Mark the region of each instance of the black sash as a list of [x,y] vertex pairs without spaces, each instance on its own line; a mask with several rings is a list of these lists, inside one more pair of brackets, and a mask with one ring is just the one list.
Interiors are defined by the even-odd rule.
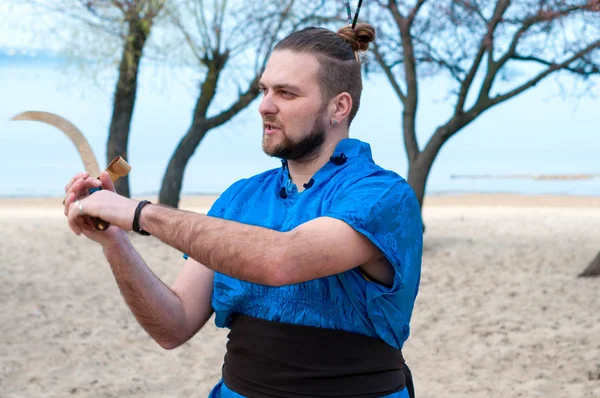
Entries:
[[232,324],[223,369],[223,381],[231,390],[250,398],[271,398],[275,397],[292,398],[323,397],[366,398],[381,397],[408,387],[410,395],[414,397],[411,374],[403,359],[402,353],[380,340],[363,335],[344,331],[273,322],[251,317],[237,315]]

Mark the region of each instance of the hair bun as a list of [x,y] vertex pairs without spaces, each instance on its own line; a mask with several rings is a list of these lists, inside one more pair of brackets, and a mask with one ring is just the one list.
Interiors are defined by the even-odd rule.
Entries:
[[360,51],[363,52],[368,50],[369,44],[375,40],[376,35],[374,27],[367,23],[358,23],[353,30],[351,26],[345,26],[339,29],[337,33],[342,38],[351,45],[352,49],[356,52]]

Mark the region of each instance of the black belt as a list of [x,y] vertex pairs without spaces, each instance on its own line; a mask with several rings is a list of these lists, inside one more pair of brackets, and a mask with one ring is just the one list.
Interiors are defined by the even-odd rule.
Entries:
[[275,397],[290,398],[321,397],[366,398],[381,397],[408,387],[410,395],[414,397],[411,374],[403,359],[402,353],[384,342],[364,335],[337,330],[274,322],[246,316],[237,315],[232,322],[223,369],[223,381],[231,390],[250,398],[271,398]]

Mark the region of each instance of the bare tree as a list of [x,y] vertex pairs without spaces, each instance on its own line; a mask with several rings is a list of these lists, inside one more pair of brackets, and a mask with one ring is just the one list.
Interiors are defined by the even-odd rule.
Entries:
[[[209,131],[218,127],[229,121],[255,100],[259,94],[258,82],[272,48],[278,39],[303,25],[316,22],[325,23],[338,17],[338,8],[327,5],[325,1],[278,0],[242,1],[215,0],[211,5],[201,0],[187,1],[183,0],[170,14],[171,21],[176,26],[194,59],[203,72],[203,77],[194,109],[191,124],[174,151],[164,175],[159,195],[159,203],[174,207],[178,207],[185,168],[198,146]],[[222,93],[227,90],[218,90],[219,84],[225,77],[237,76],[238,93],[231,104],[223,109],[211,111],[218,93]]]
[[596,277],[600,276],[600,251],[588,266],[583,272],[579,274],[579,277]]
[[[116,40],[120,47],[120,56],[117,79],[113,99],[113,107],[109,130],[107,146],[107,164],[115,157],[120,156],[127,160],[128,154],[128,145],[131,122],[136,98],[139,68],[145,47],[155,20],[165,5],[165,0],[31,0],[35,4],[41,6],[46,10],[55,13],[82,24],[88,30],[87,38],[94,37],[94,32],[98,32]],[[130,197],[129,178],[124,176],[114,184],[120,194]],[[66,36],[68,28],[61,35]]]
[[[447,141],[485,112],[531,89],[551,75],[568,74],[586,81],[592,76],[600,74],[600,0],[416,0],[411,2],[398,0],[374,0],[369,3],[368,18],[378,29],[378,38],[372,50],[378,65],[389,81],[402,105],[402,129],[409,166],[408,181],[415,191],[422,207],[428,176],[437,155]],[[421,147],[417,141],[416,119],[419,101],[419,83],[432,76],[447,76],[452,82],[453,111],[442,125],[437,127],[427,142]],[[516,68],[525,79],[517,79]]]

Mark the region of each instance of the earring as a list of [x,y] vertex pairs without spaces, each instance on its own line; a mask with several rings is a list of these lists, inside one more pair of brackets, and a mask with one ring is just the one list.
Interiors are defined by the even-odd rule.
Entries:
[[331,119],[331,123],[333,126],[337,125],[338,121],[334,119],[332,121]]

